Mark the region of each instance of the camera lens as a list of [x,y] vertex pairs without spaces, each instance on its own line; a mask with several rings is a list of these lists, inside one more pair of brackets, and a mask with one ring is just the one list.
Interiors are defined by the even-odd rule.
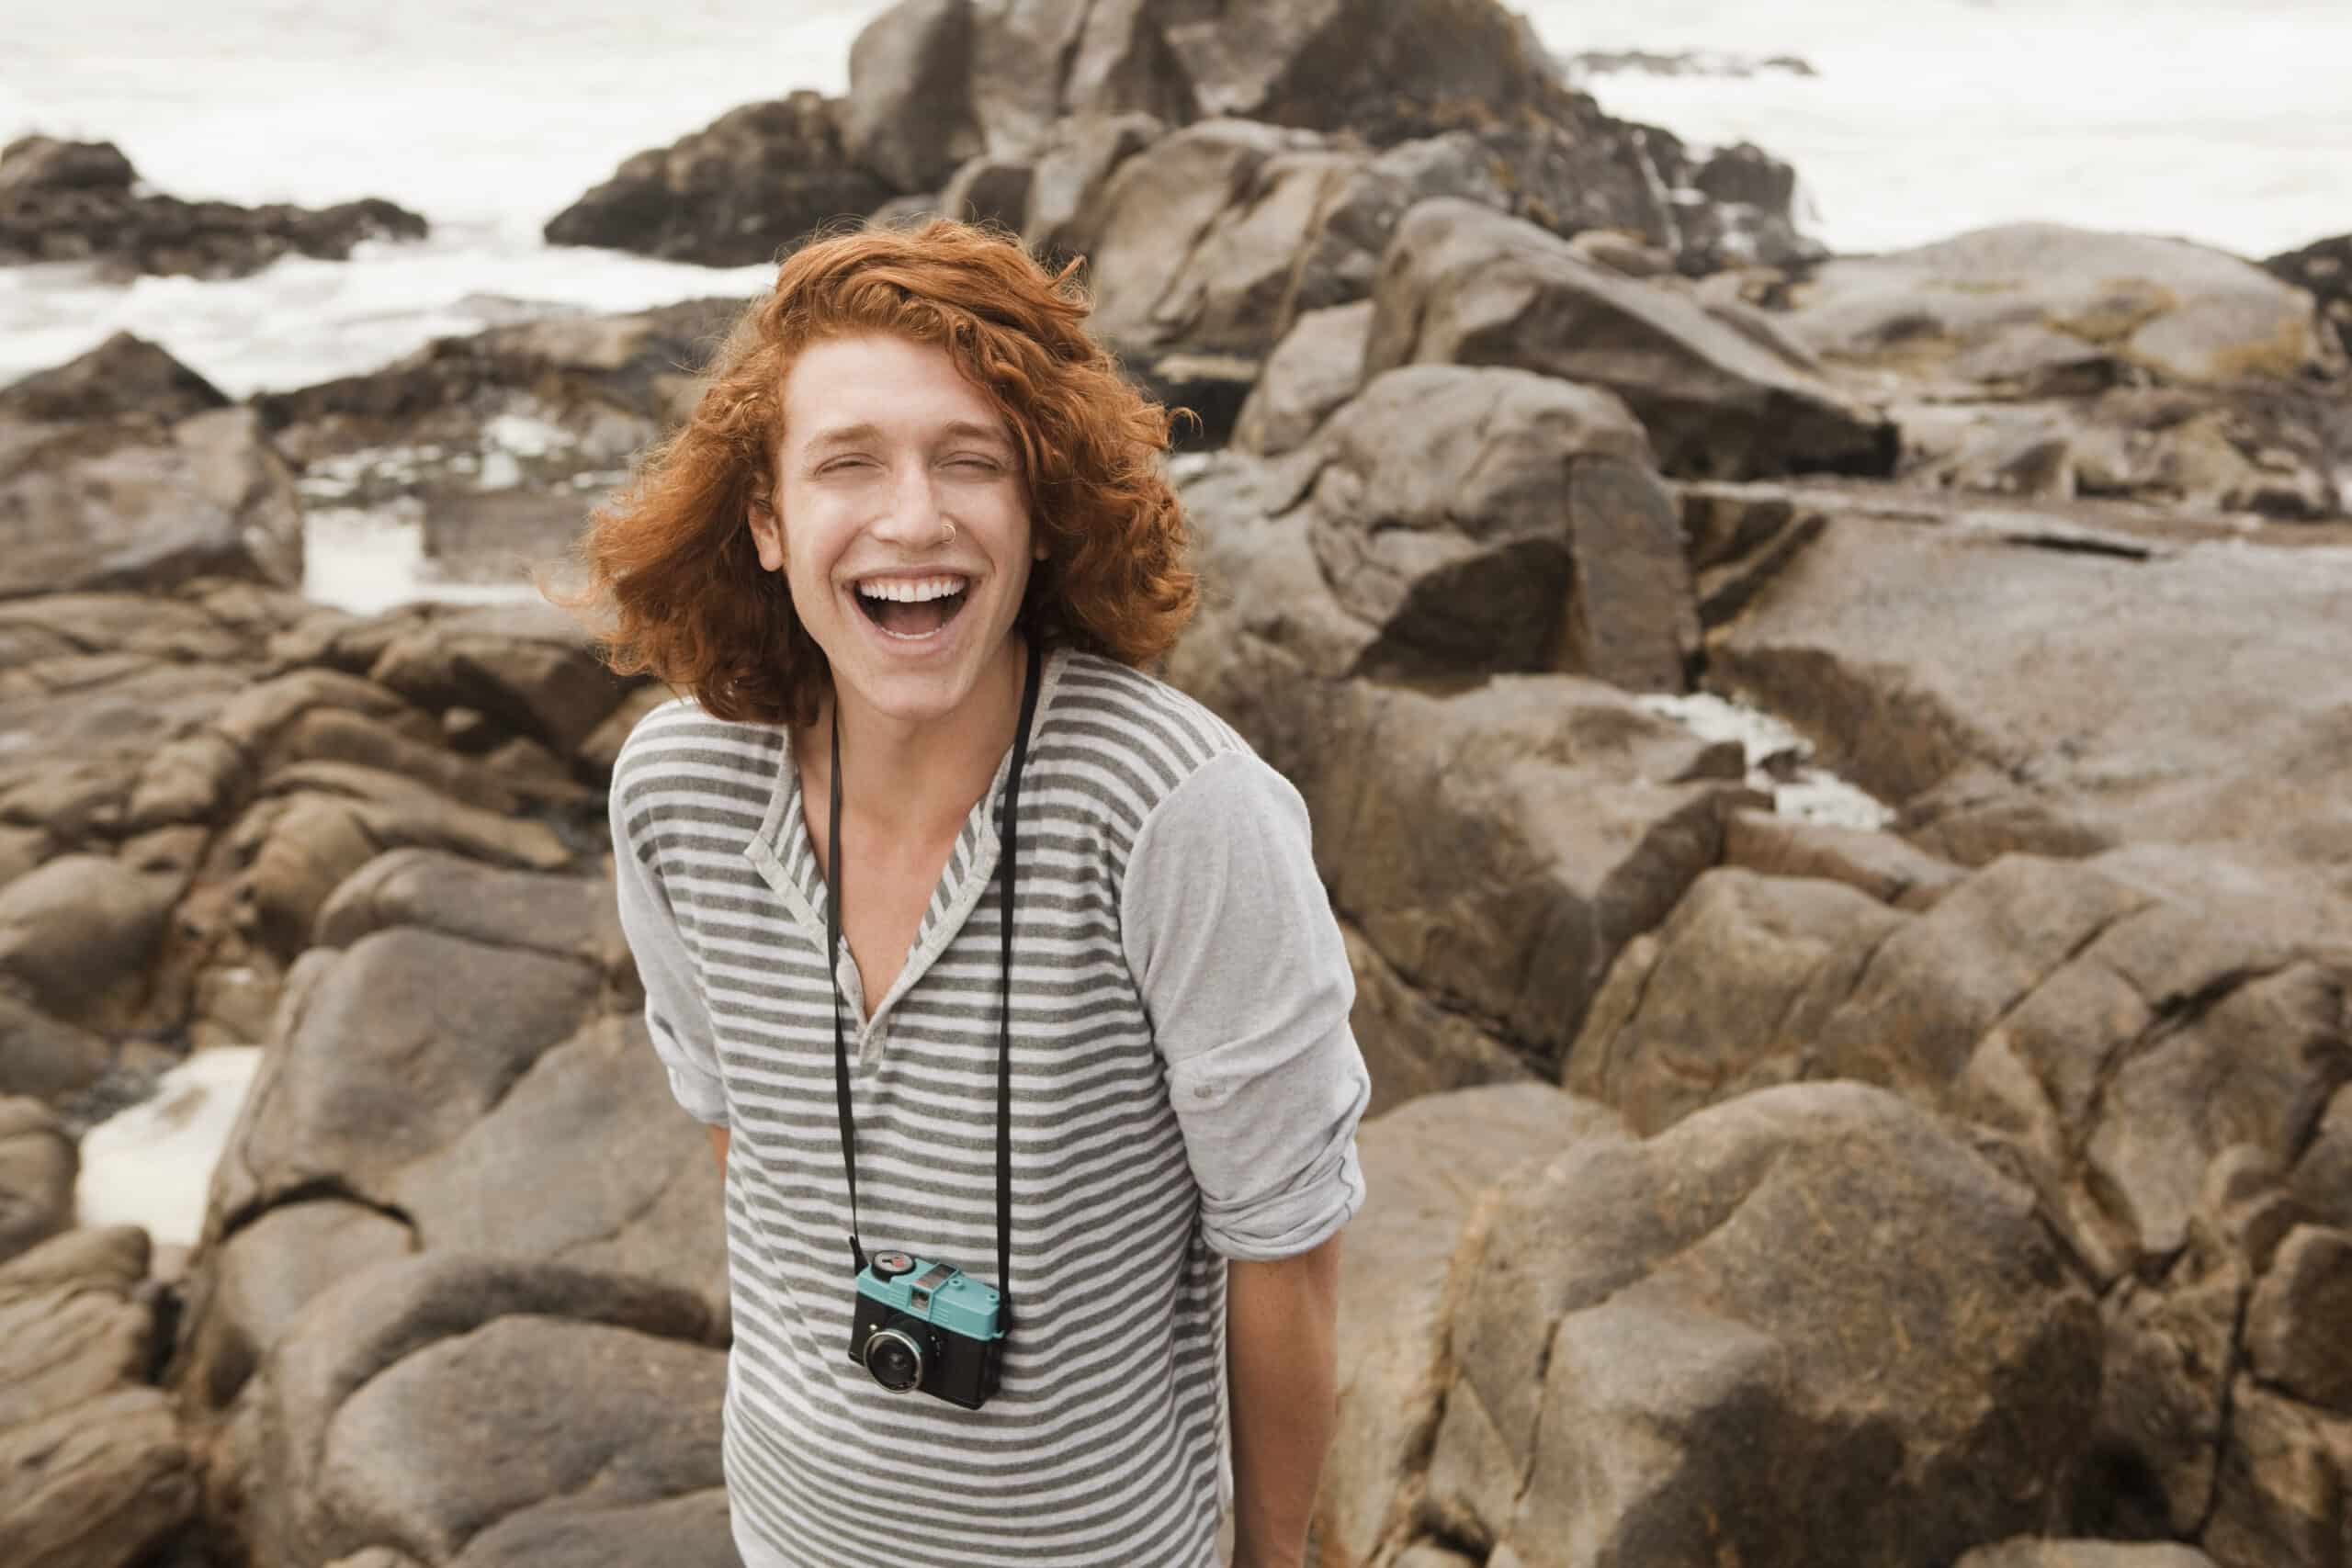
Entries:
[[865,1346],[865,1363],[871,1376],[880,1386],[893,1393],[909,1392],[921,1384],[923,1369],[922,1351],[907,1334],[896,1329],[881,1329],[869,1336]]

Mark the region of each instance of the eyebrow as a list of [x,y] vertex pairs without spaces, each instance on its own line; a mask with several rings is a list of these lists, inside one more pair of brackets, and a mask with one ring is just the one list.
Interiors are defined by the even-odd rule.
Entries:
[[[870,423],[860,423],[820,430],[804,446],[803,452],[811,453],[872,442],[882,438],[883,434],[879,427]],[[949,439],[979,439],[1003,447],[1011,445],[1009,435],[1000,427],[958,419],[943,427],[940,434]]]

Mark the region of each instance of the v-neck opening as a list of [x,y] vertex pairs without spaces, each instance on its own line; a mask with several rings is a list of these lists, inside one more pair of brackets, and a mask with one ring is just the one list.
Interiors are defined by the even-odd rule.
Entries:
[[[891,986],[868,1015],[865,1005],[864,986],[844,928],[839,950],[830,956],[829,968],[855,1030],[858,1064],[865,1067],[878,1058],[885,1022],[895,1007],[920,980],[957,932],[992,881],[1001,847],[995,821],[1010,773],[1013,748],[1009,743],[982,795],[967,814],[936,878],[918,928]],[[780,751],[777,778],[763,822],[742,852],[787,907],[812,950],[822,953],[826,941],[828,889],[805,813],[797,758],[787,735]],[[1058,649],[1044,657],[1029,754],[1033,761],[1069,654]]]

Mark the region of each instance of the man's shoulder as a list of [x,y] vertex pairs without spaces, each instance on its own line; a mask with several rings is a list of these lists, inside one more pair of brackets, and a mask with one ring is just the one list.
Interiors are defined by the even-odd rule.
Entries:
[[690,697],[675,697],[648,711],[638,720],[616,754],[610,784],[616,796],[639,796],[680,786],[729,794],[772,784],[785,748],[786,731],[778,726],[717,719]]
[[1209,761],[1222,755],[1252,750],[1241,735],[1200,701],[1147,671],[1091,654],[1072,654],[1063,667],[1055,703],[1056,715],[1072,749],[1115,765],[1140,796],[1134,804],[1147,810]]

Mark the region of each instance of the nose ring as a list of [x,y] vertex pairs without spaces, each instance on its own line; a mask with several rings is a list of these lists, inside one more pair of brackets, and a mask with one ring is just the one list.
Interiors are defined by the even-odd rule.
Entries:
[[956,525],[951,522],[944,522],[944,534],[941,542],[943,546],[952,544],[956,536]]

